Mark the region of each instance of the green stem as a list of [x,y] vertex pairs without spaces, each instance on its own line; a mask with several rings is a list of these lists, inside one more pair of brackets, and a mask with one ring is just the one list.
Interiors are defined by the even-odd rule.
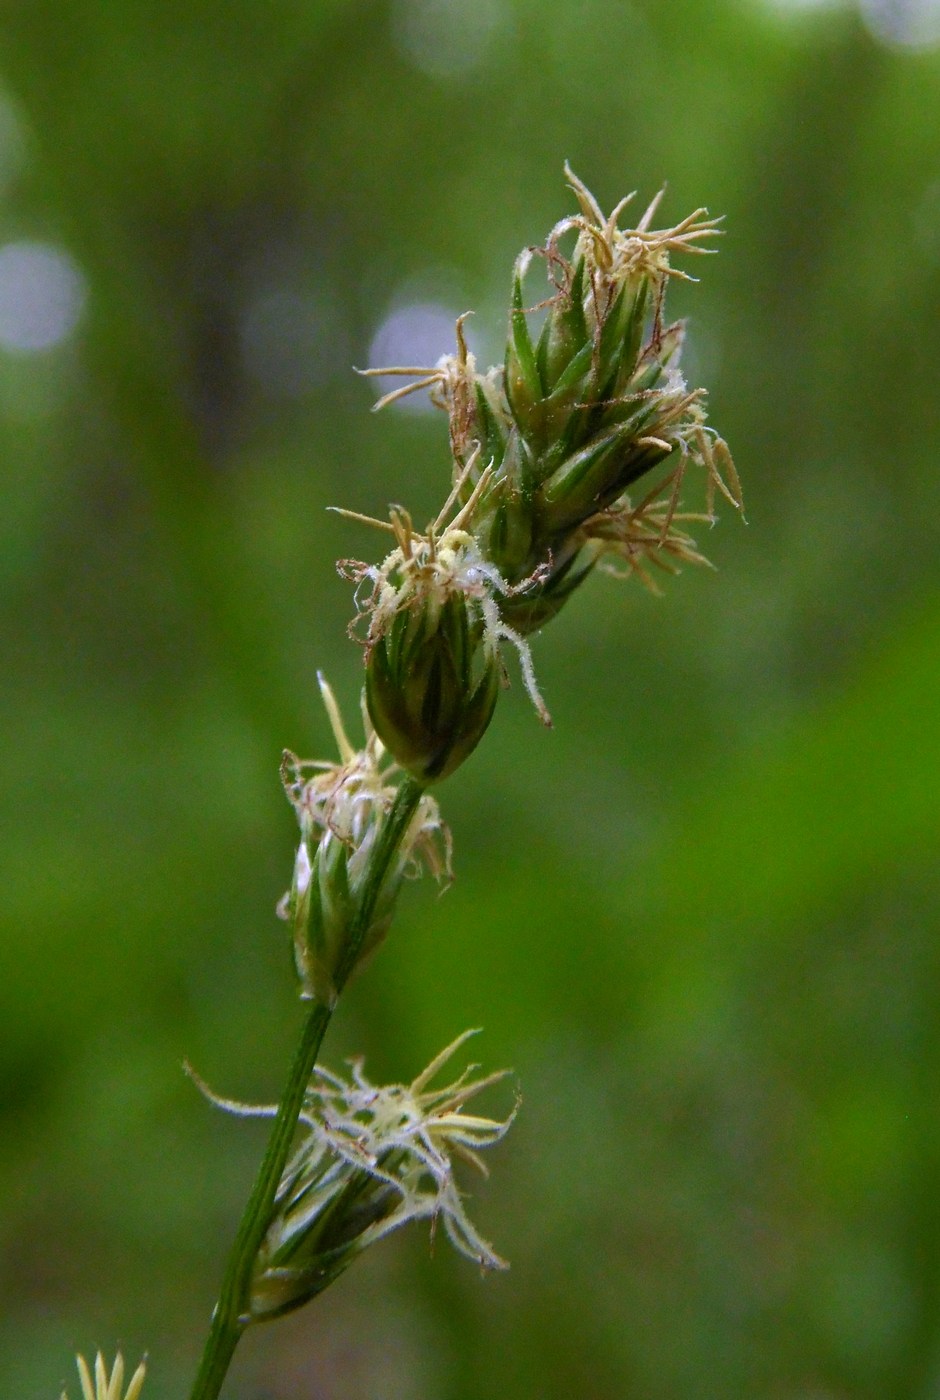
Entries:
[[[250,1194],[227,1263],[211,1325],[190,1400],[217,1400],[235,1349],[248,1324],[247,1309],[252,1269],[270,1220],[271,1209],[292,1142],[305,1093],[334,1007],[316,1002],[307,1016],[262,1162]],[[350,927],[344,955],[336,974],[337,995],[341,992],[355,965],[389,866],[403,838],[423,792],[422,786],[407,775],[400,785],[373,852],[355,916]]]

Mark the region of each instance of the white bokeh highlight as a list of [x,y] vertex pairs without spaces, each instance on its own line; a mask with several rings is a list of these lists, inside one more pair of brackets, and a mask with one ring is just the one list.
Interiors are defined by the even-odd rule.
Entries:
[[0,246],[0,347],[13,353],[28,354],[51,350],[65,342],[74,332],[81,318],[87,299],[87,288],[80,270],[67,252],[62,248],[43,242],[21,241]]
[[449,78],[470,72],[482,63],[490,51],[496,38],[506,26],[508,18],[505,0],[396,0],[392,12],[392,34],[399,51],[416,68],[434,78]]
[[859,0],[862,18],[875,39],[892,48],[910,51],[933,48],[940,45],[940,0]]
[[[428,301],[406,303],[394,309],[379,326],[370,345],[368,363],[370,369],[399,366],[434,367],[442,355],[455,353],[455,324],[458,313],[440,303]],[[426,412],[434,411],[426,391],[400,399],[393,407],[405,412]],[[408,379],[397,376],[379,376],[371,381],[378,397],[406,384]]]

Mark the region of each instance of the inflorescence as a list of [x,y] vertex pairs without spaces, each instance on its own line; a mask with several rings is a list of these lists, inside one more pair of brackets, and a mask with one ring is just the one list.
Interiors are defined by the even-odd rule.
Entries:
[[[671,259],[713,252],[702,244],[720,234],[719,221],[700,208],[672,227],[652,228],[663,192],[656,196],[633,229],[618,226],[631,194],[606,217],[586,185],[565,167],[580,212],[558,222],[543,247],[524,249],[514,269],[508,343],[503,366],[480,374],[465,340],[463,315],[456,325],[457,349],[433,366],[391,366],[364,372],[411,379],[379,400],[377,409],[422,389],[448,416],[453,471],[447,501],[424,533],[416,532],[406,511],[396,506],[387,522],[341,511],[392,534],[396,545],[381,563],[340,560],[340,572],[357,585],[355,633],[363,627],[367,708],[378,736],[399,763],[425,784],[446,777],[475,748],[493,715],[500,681],[507,680],[500,645],[508,642],[518,653],[524,684],[540,719],[551,723],[536,681],[527,637],[550,621],[597,565],[633,577],[657,592],[653,569],[674,573],[680,563],[706,564],[687,527],[714,522],[717,497],[742,510],[741,487],[728,446],[707,420],[704,389],[689,389],[679,369],[685,325],[665,321],[665,294],[671,278],[694,280]],[[536,257],[545,263],[551,295],[527,310],[522,286]],[[690,466],[704,474],[704,510],[682,510],[681,494]],[[532,313],[545,313],[537,340],[530,331]]]

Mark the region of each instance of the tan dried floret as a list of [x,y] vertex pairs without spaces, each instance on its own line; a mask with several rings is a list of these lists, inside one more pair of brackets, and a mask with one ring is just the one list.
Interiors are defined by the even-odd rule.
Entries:
[[[397,545],[379,565],[347,558],[338,564],[341,575],[357,584],[357,614],[352,629],[364,618],[367,624],[365,643],[367,650],[386,634],[396,616],[405,609],[420,608],[435,617],[449,597],[462,596],[471,615],[480,622],[484,654],[488,662],[498,658],[501,641],[507,641],[517,650],[525,687],[541,721],[550,727],[551,719],[538,688],[529,645],[519,633],[502,620],[498,599],[527,591],[540,581],[540,574],[511,587],[493,564],[484,557],[478,542],[469,529],[477,505],[491,483],[494,471],[488,465],[480,474],[468,498],[448,521],[463,489],[475,472],[480,455],[477,447],[462,470],[440,512],[423,534],[416,531],[407,510],[393,507],[387,522],[335,507],[336,513],[393,534]],[[367,583],[372,589],[364,598],[358,596],[358,589]]]
[[580,215],[568,216],[557,224],[550,235],[548,247],[557,253],[558,241],[570,230],[576,230],[578,235],[576,254],[584,256],[600,319],[623,282],[632,279],[648,278],[653,289],[657,321],[666,282],[673,277],[688,281],[698,280],[683,270],[672,267],[670,254],[704,255],[716,251],[701,246],[702,240],[720,236],[722,218],[709,218],[707,208],[698,208],[674,226],[654,229],[650,226],[665,193],[664,187],[655,196],[634,228],[618,228],[620,215],[635,197],[635,191],[621,199],[608,216],[604,215],[595,197],[566,162],[565,174],[581,208]]
[[476,371],[476,359],[468,347],[464,331],[464,323],[472,313],[467,312],[457,317],[455,330],[457,346],[456,354],[443,354],[433,366],[387,366],[358,371],[363,377],[407,377],[413,381],[386,393],[373,404],[373,413],[414,393],[427,389],[431,403],[448,414],[452,453],[459,469],[475,445],[474,431],[476,424],[476,392],[478,383],[491,391],[496,390],[497,401],[502,370],[493,366],[483,376]]
[[[93,1372],[83,1356],[78,1354],[76,1360],[82,1391],[82,1400],[139,1400],[146,1374],[146,1366],[142,1360],[124,1391],[124,1362],[122,1354],[118,1351],[109,1377],[103,1356],[100,1350],[96,1356]],[[67,1400],[64,1392],[61,1400]]]

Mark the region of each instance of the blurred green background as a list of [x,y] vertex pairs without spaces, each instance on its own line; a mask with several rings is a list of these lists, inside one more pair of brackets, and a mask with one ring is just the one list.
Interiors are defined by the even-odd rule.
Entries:
[[720,573],[687,572],[659,598],[596,578],[533,648],[555,731],[541,732],[517,680],[479,753],[440,792],[456,842],[456,887],[409,889],[394,936],[345,1001],[326,1058],[364,1051],[374,1076],[405,1079],[468,1024],[485,1026],[479,1057],[517,1068],[525,1105],[472,1214],[514,1268],[488,1279],[414,1230],[372,1252],[311,1310],[245,1339],[225,1393],[233,1400],[690,1400],[940,1396],[940,728],[939,724],[940,7],[935,0],[818,4],[762,0],[331,0],[6,1],[0,21],[0,697],[0,1396],[53,1400],[78,1348],[151,1352],[148,1400],[186,1395],[227,1247],[264,1139],[261,1128],[220,1118],[181,1075],[184,1056],[223,1094],[266,1100],[277,1095],[299,1021],[276,902],[289,880],[295,829],[276,777],[281,748],[330,752],[314,674],[322,666],[350,711],[360,685],[360,656],[344,637],[352,600],[332,561],[380,546],[327,504],[380,513],[395,499],[425,520],[440,501],[448,463],[443,415],[394,409],[376,417],[351,365],[451,349],[453,316],[470,307],[480,356],[499,358],[513,256],[574,207],[561,172],[566,157],[608,208],[625,190],[670,187],[663,214],[676,220],[700,203],[727,215],[727,234],[698,287],[673,287],[672,314],[690,314],[689,376],[710,386],[712,419],[732,444],[745,486],[749,525],[727,517],[705,544]]

